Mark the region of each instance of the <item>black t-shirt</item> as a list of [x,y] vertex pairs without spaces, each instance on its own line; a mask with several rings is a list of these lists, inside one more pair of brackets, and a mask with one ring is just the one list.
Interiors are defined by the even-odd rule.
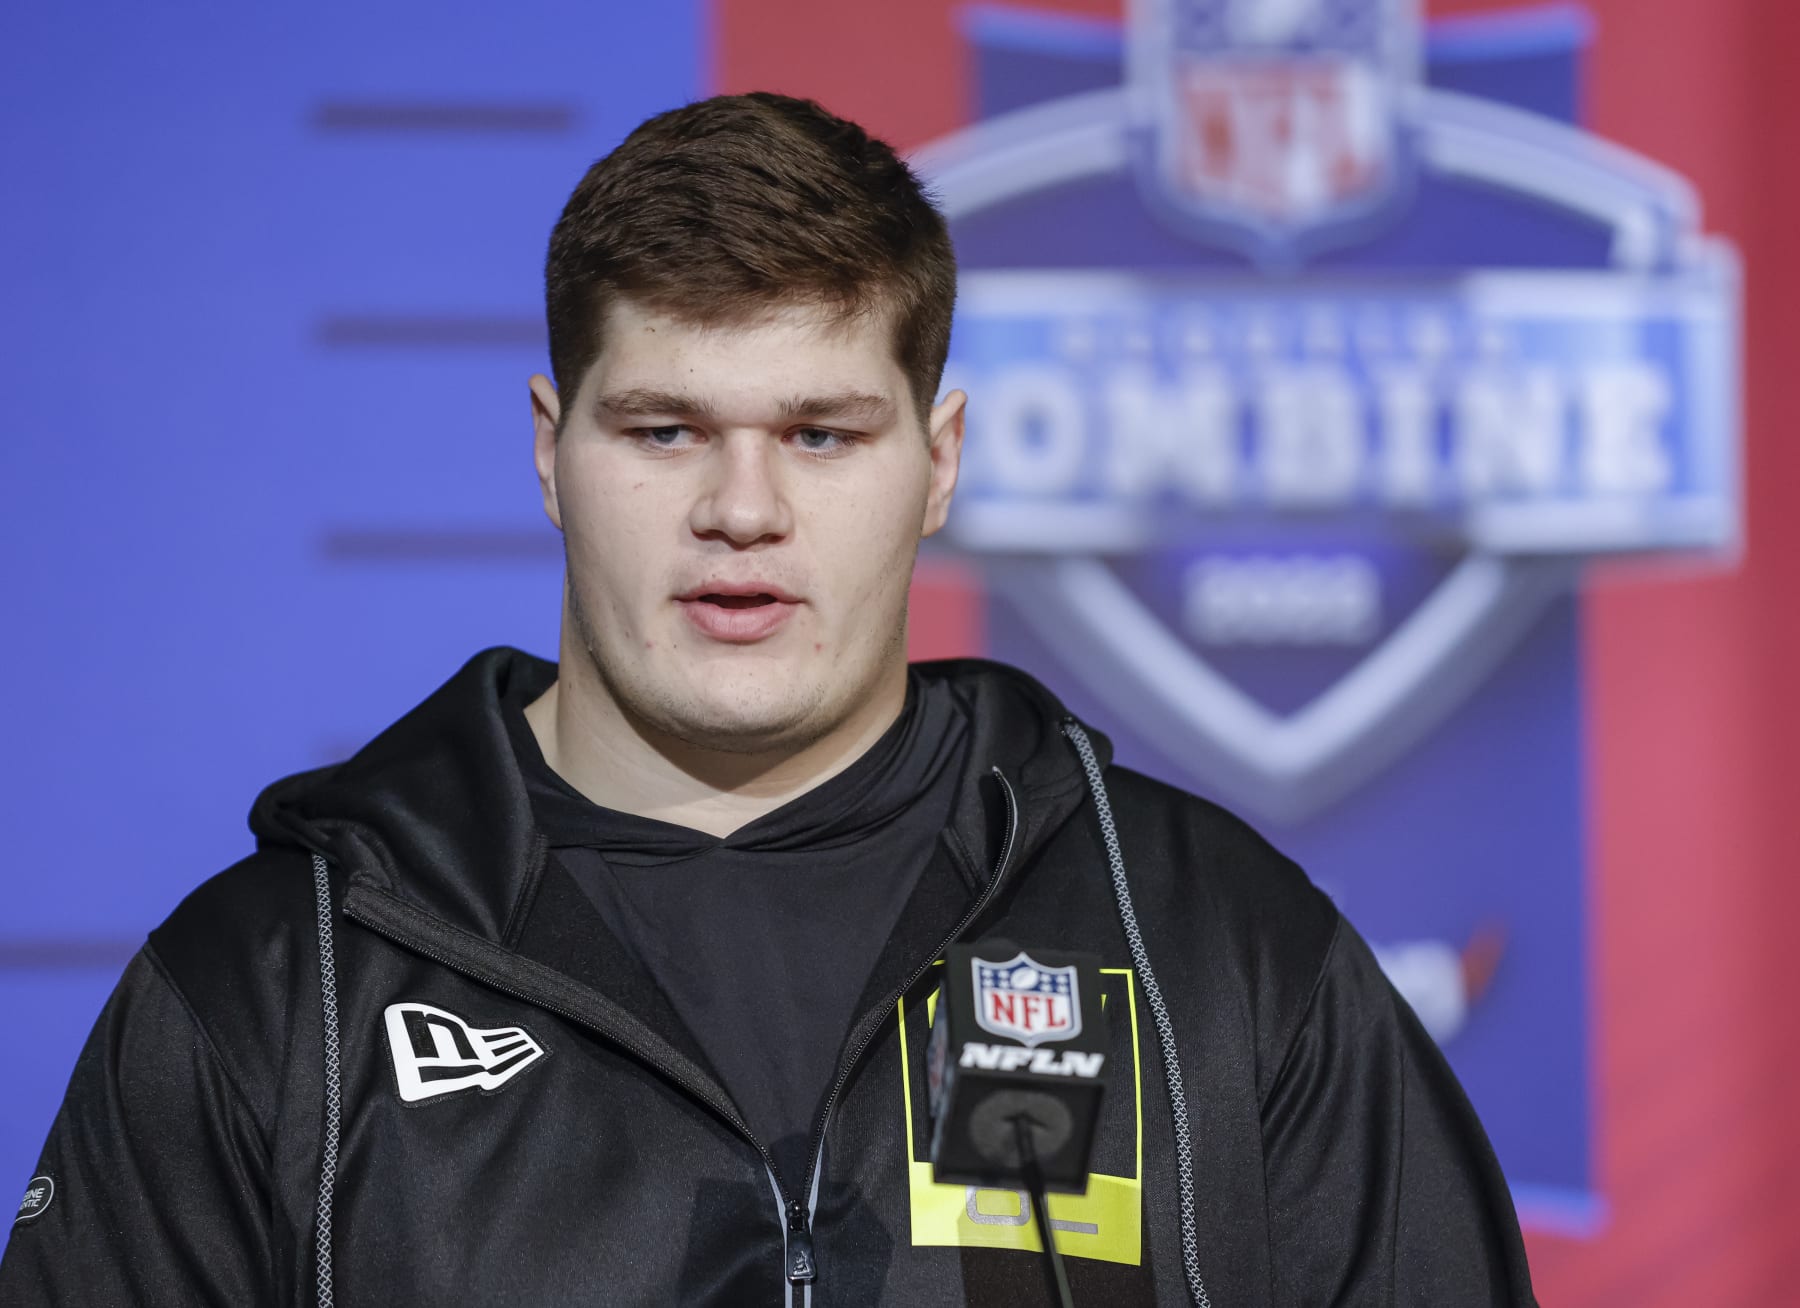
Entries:
[[910,675],[904,710],[886,733],[848,768],[783,806],[722,838],[671,823],[603,808],[581,795],[546,764],[519,704],[508,705],[509,726],[537,823],[551,851],[626,950],[658,986],[756,1135],[768,1144],[784,1177],[801,1189],[813,1124],[834,1076],[863,988],[949,820],[968,749],[969,722],[946,682],[925,683]]

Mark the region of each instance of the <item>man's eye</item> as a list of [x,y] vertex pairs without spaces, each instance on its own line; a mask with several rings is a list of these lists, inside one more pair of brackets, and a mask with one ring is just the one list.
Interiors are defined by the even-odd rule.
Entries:
[[839,433],[825,429],[813,428],[802,428],[795,433],[795,442],[804,450],[814,453],[834,453],[847,447],[851,442]]
[[686,438],[692,434],[687,426],[675,425],[634,429],[633,434],[643,439],[647,444],[660,448],[674,448],[686,443]]

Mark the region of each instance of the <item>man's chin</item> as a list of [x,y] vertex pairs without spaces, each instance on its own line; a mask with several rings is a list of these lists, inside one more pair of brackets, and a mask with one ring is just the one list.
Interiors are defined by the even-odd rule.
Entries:
[[804,748],[824,734],[830,724],[821,722],[822,695],[795,692],[796,681],[791,675],[773,680],[765,677],[746,678],[726,676],[710,677],[686,695],[671,695],[660,707],[662,711],[648,715],[655,726],[691,748],[734,754],[758,754]]
[[823,734],[801,711],[776,716],[716,713],[684,714],[666,724],[667,733],[691,748],[724,754],[755,755],[793,751],[811,744]]

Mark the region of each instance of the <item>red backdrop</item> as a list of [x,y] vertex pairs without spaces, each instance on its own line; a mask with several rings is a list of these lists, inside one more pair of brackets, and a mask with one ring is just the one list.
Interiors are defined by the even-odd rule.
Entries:
[[[1800,878],[1791,876],[1786,825],[1800,793],[1800,436],[1800,365],[1785,356],[1800,344],[1800,246],[1792,232],[1799,186],[1785,153],[1787,129],[1800,124],[1800,9],[1788,0],[1590,0],[1599,33],[1590,54],[1585,122],[1595,131],[1675,168],[1699,188],[1710,229],[1733,239],[1746,262],[1747,556],[1733,572],[1596,572],[1585,593],[1587,702],[1594,745],[1591,777],[1597,1174],[1611,1219],[1594,1240],[1530,1235],[1540,1299],[1556,1306],[1769,1305],[1800,1302],[1800,1114],[1789,1109],[1800,1073],[1790,921],[1800,909]],[[853,6],[838,0],[719,0],[712,86],[723,91],[770,89],[812,96],[907,148],[964,124],[969,111],[953,0]],[[980,648],[979,611],[955,570],[925,570],[916,591],[915,651],[928,655]],[[1032,7],[1117,17],[1118,0],[1041,0]],[[1513,7],[1488,0],[1434,0],[1431,15]]]

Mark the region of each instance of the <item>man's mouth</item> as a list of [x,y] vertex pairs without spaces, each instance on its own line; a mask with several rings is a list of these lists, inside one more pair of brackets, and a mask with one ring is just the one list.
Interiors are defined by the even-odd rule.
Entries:
[[743,581],[716,580],[698,584],[676,596],[677,600],[683,602],[703,602],[730,608],[752,607],[774,603],[798,604],[799,598],[778,585],[757,579],[747,579]]
[[675,598],[694,627],[705,636],[730,644],[754,643],[772,635],[783,626],[800,605],[799,599],[779,588],[760,582],[704,583]]

